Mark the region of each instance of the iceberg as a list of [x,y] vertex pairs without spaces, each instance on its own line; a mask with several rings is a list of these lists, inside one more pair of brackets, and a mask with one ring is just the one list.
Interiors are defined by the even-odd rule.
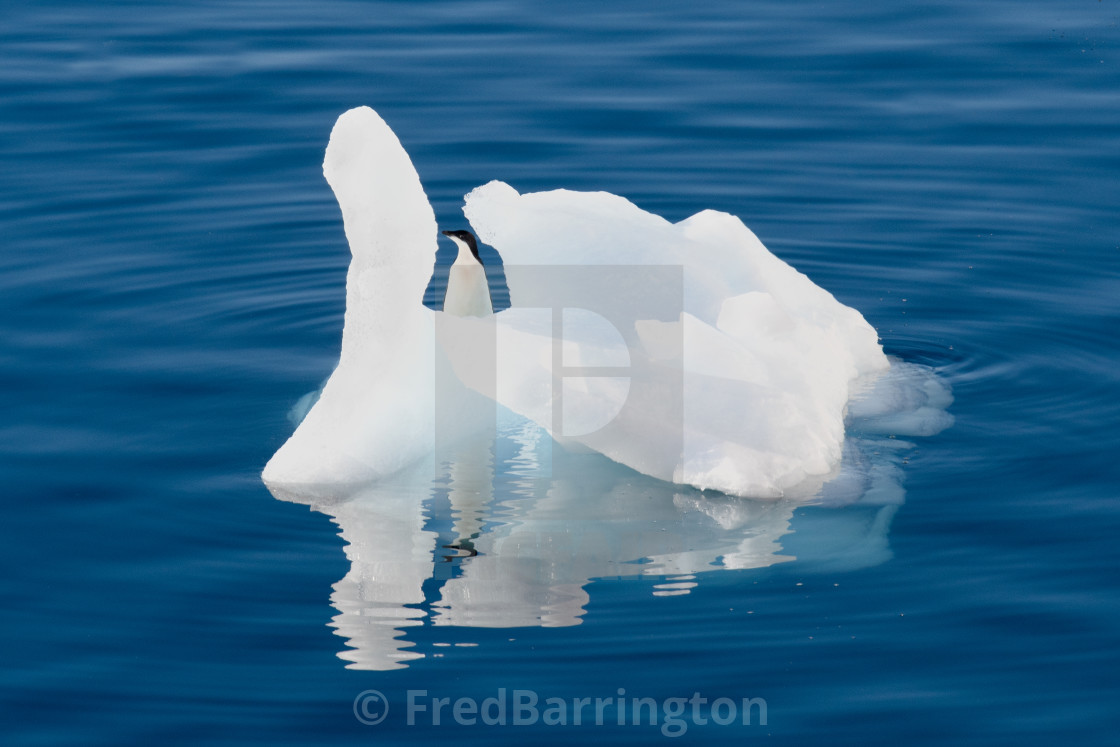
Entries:
[[524,194],[497,180],[468,193],[463,211],[478,237],[498,249],[505,267],[512,307],[488,317],[463,317],[426,308],[421,301],[434,267],[438,227],[416,171],[392,129],[371,109],[363,106],[340,115],[328,143],[323,171],[339,202],[352,257],[346,285],[346,308],[339,363],[301,424],[265,467],[261,478],[275,492],[296,493],[323,485],[359,485],[386,479],[461,439],[494,428],[496,413],[511,413],[542,429],[565,449],[595,452],[655,479],[741,497],[773,498],[810,493],[839,471],[850,406],[894,435],[926,435],[947,425],[948,391],[933,377],[914,377],[888,359],[866,319],[770,252],[737,217],[707,210],[675,224],[616,195],[563,190]]

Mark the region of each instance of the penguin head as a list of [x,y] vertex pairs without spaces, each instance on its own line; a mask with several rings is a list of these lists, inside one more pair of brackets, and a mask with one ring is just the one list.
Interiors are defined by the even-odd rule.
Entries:
[[463,243],[469,249],[476,260],[482,265],[482,261],[478,250],[476,238],[469,230],[446,230],[441,232],[444,235],[449,237],[457,244]]

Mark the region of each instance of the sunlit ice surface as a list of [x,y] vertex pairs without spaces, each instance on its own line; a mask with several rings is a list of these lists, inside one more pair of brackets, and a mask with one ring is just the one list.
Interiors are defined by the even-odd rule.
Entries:
[[[503,256],[512,307],[492,316],[462,317],[426,308],[420,302],[434,264],[434,217],[412,163],[389,127],[370,109],[360,107],[339,117],[323,168],[339,201],[352,254],[340,362],[322,388],[300,399],[290,416],[297,430],[266,466],[263,478],[277,497],[309,504],[339,524],[352,570],[334,586],[335,628],[350,644],[342,656],[356,668],[393,669],[423,655],[406,636],[412,626],[518,627],[576,625],[586,613],[589,581],[602,577],[646,579],[656,597],[687,594],[703,574],[795,561],[810,567],[860,569],[887,559],[890,521],[904,497],[901,466],[913,445],[903,438],[933,435],[951,424],[949,390],[928,367],[886,357],[864,318],[769,252],[736,217],[707,210],[675,225],[613,194],[558,191],[522,195],[498,181],[467,194],[464,212],[477,232]],[[826,519],[796,526],[793,509],[806,503],[830,506]]]

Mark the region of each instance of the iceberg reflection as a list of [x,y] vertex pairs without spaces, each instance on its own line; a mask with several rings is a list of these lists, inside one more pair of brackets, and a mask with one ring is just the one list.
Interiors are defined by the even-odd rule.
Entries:
[[[351,569],[334,587],[330,602],[338,611],[331,624],[351,647],[339,654],[352,669],[395,670],[426,654],[407,638],[410,627],[425,625],[498,628],[579,625],[588,607],[588,582],[601,578],[647,578],[654,596],[685,595],[710,572],[764,567],[793,560],[811,569],[846,570],[875,565],[889,559],[888,529],[903,495],[899,465],[910,444],[881,436],[849,436],[842,464],[834,474],[780,500],[749,500],[662,482],[623,467],[596,453],[573,453],[557,446],[542,428],[508,413],[495,431],[476,436],[388,481],[359,487],[324,486],[295,493],[274,489],[277,498],[305,503],[338,523]],[[807,504],[831,507],[795,517],[793,511]]]

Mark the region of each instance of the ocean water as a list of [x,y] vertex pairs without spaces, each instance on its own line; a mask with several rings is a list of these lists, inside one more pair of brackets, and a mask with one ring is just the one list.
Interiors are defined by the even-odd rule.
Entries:
[[[0,27],[0,357],[0,470],[7,497],[2,526],[0,740],[5,744],[371,744],[763,741],[778,744],[1113,744],[1117,736],[1119,470],[1114,452],[1120,416],[1120,5],[1115,0],[745,3],[342,2],[15,3]],[[610,191],[676,221],[708,207],[740,216],[773,251],[868,318],[889,354],[930,367],[952,388],[954,425],[892,453],[890,499],[857,491],[854,501],[763,504],[672,490],[589,461],[581,489],[527,496],[520,471],[537,451],[526,434],[511,433],[442,482],[408,483],[332,503],[276,499],[259,481],[261,467],[293,430],[290,411],[337,363],[348,250],[320,162],[332,123],[343,110],[374,106],[408,149],[443,227],[462,227],[462,195],[493,178],[526,192],[558,188]],[[457,483],[491,489],[486,505],[456,503]],[[567,725],[548,724],[547,700],[566,708]],[[442,297],[438,270],[427,301]]]

